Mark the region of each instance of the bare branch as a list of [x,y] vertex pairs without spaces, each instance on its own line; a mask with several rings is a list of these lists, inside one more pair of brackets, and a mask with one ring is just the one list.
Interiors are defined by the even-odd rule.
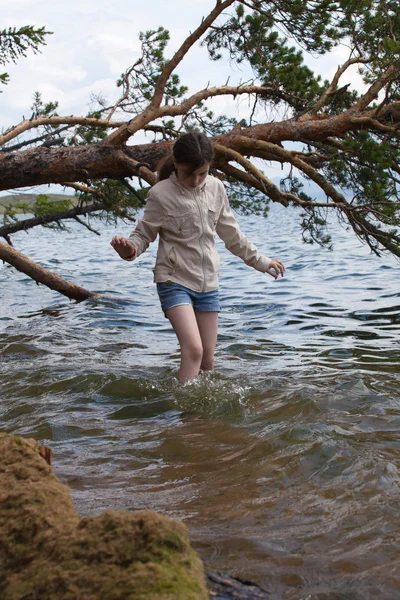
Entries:
[[117,109],[124,101],[128,99],[130,91],[129,77],[132,72],[136,67],[142,63],[142,57],[133,65],[128,69],[124,75],[122,84],[125,88],[124,94],[117,100],[106,118],[107,121],[109,121]]
[[358,125],[367,125],[369,128],[387,133],[390,133],[396,136],[400,137],[400,123],[392,127],[385,125],[381,123],[377,120],[373,118],[369,117],[356,117],[349,122],[354,123]]
[[105,194],[101,190],[91,187],[87,185],[74,182],[64,182],[60,184],[64,186],[64,187],[68,187],[77,191],[97,197],[101,200],[105,202],[107,199]]
[[274,93],[276,89],[270,86],[240,85],[238,86],[223,86],[204,89],[194,94],[180,104],[170,106],[166,105],[161,108],[157,117],[176,116],[186,114],[190,108],[209,98],[217,96],[230,95],[236,96],[243,94],[261,94]]
[[160,133],[163,137],[165,139],[169,139],[168,135],[169,136],[173,136],[171,137],[176,138],[179,136],[179,132],[173,129],[167,128],[163,126],[157,125],[148,125],[143,128],[143,131],[147,132]]
[[340,78],[347,69],[354,64],[361,63],[368,63],[371,59],[356,57],[347,60],[342,66],[338,68],[333,78],[331,83],[321,96],[314,106],[312,108],[299,118],[299,121],[305,121],[315,117],[315,116],[321,108],[323,108],[329,99],[335,92]]
[[94,233],[99,236],[102,235],[98,231],[94,229],[87,223],[83,221],[77,216],[75,216],[74,219],[80,224],[85,227],[90,231],[93,233]]
[[[0,146],[2,146],[11,140],[14,139],[26,131],[46,125],[80,125],[96,127],[103,127],[116,128],[120,127],[125,123],[121,122],[110,122],[106,120],[87,117],[78,117],[72,116],[68,117],[56,116],[51,117],[40,117],[32,120],[26,119],[21,122],[17,125],[10,128],[0,137]],[[8,150],[6,147],[4,150]]]
[[93,297],[101,297],[77,285],[67,281],[58,275],[42,267],[21,253],[5,244],[0,241],[0,259],[8,263],[21,272],[26,274],[38,284],[40,283],[72,299],[80,301]]
[[264,192],[266,194],[274,201],[278,202],[287,207],[289,203],[286,193],[282,192],[279,188],[248,160],[238,152],[219,144],[214,144],[214,148],[216,152],[235,161],[243,167],[250,173],[252,174],[255,179],[259,181]]
[[126,155],[124,155],[124,159],[131,169],[133,169],[135,174],[136,175],[143,178],[152,187],[156,182],[156,177],[154,173],[146,166],[138,161],[137,161]]
[[[72,126],[68,125],[58,129],[53,132],[48,132],[42,135],[35,138],[29,139],[14,145],[3,148],[0,149],[0,152],[10,152],[19,150],[25,147],[42,141],[46,141],[50,138],[56,134],[58,135],[63,132],[69,129]],[[63,143],[64,139],[60,136],[57,140],[58,143]],[[50,144],[47,144],[47,148],[50,145],[54,145],[54,143]]]
[[299,156],[275,144],[269,142],[258,140],[250,140],[247,138],[242,138],[242,146],[253,147],[253,152],[255,147],[264,148],[274,153],[280,161],[289,163],[301,171],[311,179],[325,192],[327,196],[332,198],[335,202],[337,206],[346,207],[348,204],[344,196],[337,191],[320,173],[309,164],[299,158]]
[[394,78],[400,73],[400,69],[394,65],[390,65],[386,71],[379,77],[374,82],[367,91],[358,101],[358,102],[351,107],[351,112],[356,112],[361,111],[366,109],[371,102],[377,98],[380,91],[386,85]]

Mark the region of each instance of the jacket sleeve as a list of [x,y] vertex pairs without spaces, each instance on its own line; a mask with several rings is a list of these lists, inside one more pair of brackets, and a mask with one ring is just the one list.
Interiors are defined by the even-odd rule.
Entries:
[[132,261],[139,256],[148,248],[149,244],[155,240],[161,227],[162,216],[162,212],[159,200],[156,194],[151,189],[147,197],[146,205],[142,219],[138,223],[135,229],[131,233],[127,239],[132,243],[136,250],[136,254]]
[[239,257],[249,266],[261,272],[265,272],[270,264],[271,259],[265,256],[259,254],[255,245],[251,243],[241,231],[239,225],[234,216],[229,205],[228,198],[224,188],[223,193],[223,204],[216,227],[216,231],[218,235],[224,242],[226,247],[230,252]]

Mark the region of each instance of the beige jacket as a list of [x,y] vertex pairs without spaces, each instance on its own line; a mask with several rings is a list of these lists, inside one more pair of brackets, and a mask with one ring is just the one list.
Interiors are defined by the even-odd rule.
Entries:
[[231,211],[223,182],[212,176],[208,176],[202,185],[193,189],[180,182],[174,172],[170,178],[157,183],[149,192],[143,216],[128,239],[136,249],[135,259],[143,253],[159,234],[159,244],[154,273],[154,282],[159,283],[171,280],[197,292],[207,292],[217,289],[220,260],[215,245],[215,233],[223,240],[227,249],[239,257],[248,265],[264,273],[272,260],[259,254],[256,247],[245,237]]

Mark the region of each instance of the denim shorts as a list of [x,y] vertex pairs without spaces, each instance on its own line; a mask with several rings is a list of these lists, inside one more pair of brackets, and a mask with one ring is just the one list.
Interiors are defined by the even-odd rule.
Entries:
[[219,312],[221,309],[219,298],[219,291],[218,289],[208,292],[196,292],[176,283],[172,282],[170,283],[157,283],[157,290],[161,303],[161,307],[165,314],[167,310],[173,307],[181,305],[189,305],[193,306],[194,310],[201,312]]

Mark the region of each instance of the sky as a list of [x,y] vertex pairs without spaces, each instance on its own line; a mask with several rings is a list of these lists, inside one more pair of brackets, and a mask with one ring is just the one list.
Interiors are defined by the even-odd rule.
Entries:
[[[5,67],[10,76],[9,85],[1,86],[0,105],[0,126],[3,130],[19,122],[23,116],[30,117],[33,93],[39,90],[44,101],[59,101],[58,113],[66,115],[85,115],[90,108],[93,95],[98,94],[112,102],[118,97],[115,81],[140,55],[139,32],[162,26],[170,31],[171,39],[165,55],[170,58],[190,32],[197,27],[201,20],[215,5],[215,0],[154,0],[147,2],[136,0],[31,0],[0,0],[2,12],[2,28],[26,25],[43,26],[54,34],[47,37],[47,45],[43,47],[40,54],[29,53],[27,57]],[[177,70],[182,82],[193,92],[209,85],[224,84],[229,76],[231,85],[247,80],[252,76],[249,69],[236,67],[225,60],[214,63],[208,60],[206,50],[197,44],[186,57]],[[306,63],[324,78],[332,78],[338,66],[347,59],[346,48],[338,48],[330,55],[315,59],[308,57]],[[249,102],[244,98],[233,100],[228,96],[206,102],[216,114],[224,113],[239,119],[248,117],[250,110]],[[265,167],[266,174],[273,178],[280,177],[280,165]],[[343,78],[342,84],[350,82],[358,84],[354,71]],[[51,191],[62,191],[58,187]],[[271,116],[266,114],[266,121]]]

